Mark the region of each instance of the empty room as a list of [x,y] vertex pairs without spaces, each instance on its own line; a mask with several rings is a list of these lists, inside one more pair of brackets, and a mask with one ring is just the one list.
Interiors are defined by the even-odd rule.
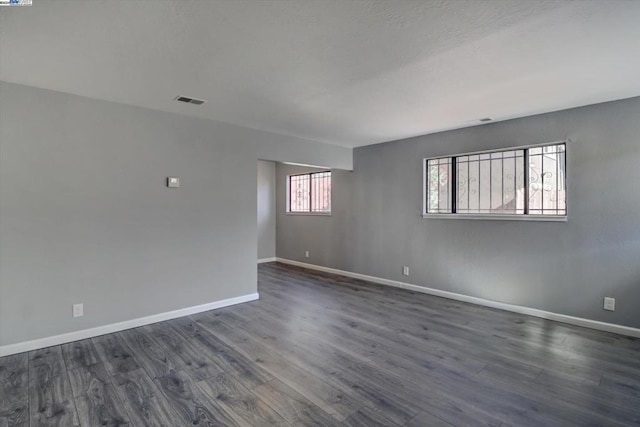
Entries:
[[640,0],[0,0],[0,426],[409,426],[640,426]]

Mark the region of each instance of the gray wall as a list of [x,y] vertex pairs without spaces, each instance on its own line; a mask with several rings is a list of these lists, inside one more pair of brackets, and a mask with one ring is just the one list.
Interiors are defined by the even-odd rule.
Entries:
[[[0,83],[0,346],[127,320],[256,292],[257,227],[256,222],[256,159],[271,158],[338,167],[351,167],[351,150],[200,119],[104,102],[25,86]],[[180,176],[182,188],[169,190],[165,185],[166,176]],[[72,319],[71,310],[73,303],[84,303],[85,317]]]
[[[276,167],[276,250],[277,256],[310,263],[344,269],[350,268],[348,251],[349,247],[348,236],[345,232],[349,220],[352,207],[350,200],[352,196],[351,186],[352,182],[351,178],[352,172],[336,169],[332,170],[332,212],[330,216],[324,215],[310,215],[286,214],[286,183],[287,175],[326,170],[278,163]],[[305,251],[309,251],[310,257],[305,259]]]
[[258,259],[272,258],[276,256],[276,207],[275,200],[276,196],[275,181],[275,171],[276,167],[274,162],[259,160],[257,166],[257,223]]
[[[354,172],[336,174],[334,182],[334,210],[341,213],[328,218],[292,217],[284,214],[285,181],[289,168],[277,167],[277,256],[282,257],[528,307],[640,328],[640,166],[640,98],[619,101],[354,149]],[[564,223],[422,219],[422,159],[428,157],[562,140],[572,138],[567,151],[569,221]],[[617,312],[602,311],[604,295],[617,298]],[[312,247],[312,258],[304,259],[302,250]],[[403,264],[411,268],[410,278],[401,274]],[[349,196],[341,195],[343,185],[349,189]]]

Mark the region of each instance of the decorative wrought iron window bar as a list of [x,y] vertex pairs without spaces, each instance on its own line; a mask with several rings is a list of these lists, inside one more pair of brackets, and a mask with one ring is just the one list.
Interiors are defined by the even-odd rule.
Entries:
[[425,191],[424,214],[443,214],[507,216],[546,216],[567,217],[566,192],[566,142],[556,142],[541,145],[426,159],[424,165]]
[[320,172],[291,175],[288,178],[288,212],[293,213],[310,213],[329,214],[331,211],[331,171]]

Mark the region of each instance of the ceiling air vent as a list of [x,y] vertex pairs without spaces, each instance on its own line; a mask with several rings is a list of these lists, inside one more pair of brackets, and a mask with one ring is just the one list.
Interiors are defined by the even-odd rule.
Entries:
[[208,101],[204,100],[193,98],[183,96],[179,96],[175,98],[176,101],[197,105],[201,105]]

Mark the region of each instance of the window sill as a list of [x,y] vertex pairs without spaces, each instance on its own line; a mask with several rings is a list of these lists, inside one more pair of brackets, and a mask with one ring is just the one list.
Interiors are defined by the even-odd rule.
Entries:
[[521,221],[557,222],[568,222],[568,216],[530,215],[486,214],[422,214],[423,218],[434,219],[446,219],[469,220],[498,220]]
[[286,215],[299,216],[331,216],[331,212],[286,212]]

